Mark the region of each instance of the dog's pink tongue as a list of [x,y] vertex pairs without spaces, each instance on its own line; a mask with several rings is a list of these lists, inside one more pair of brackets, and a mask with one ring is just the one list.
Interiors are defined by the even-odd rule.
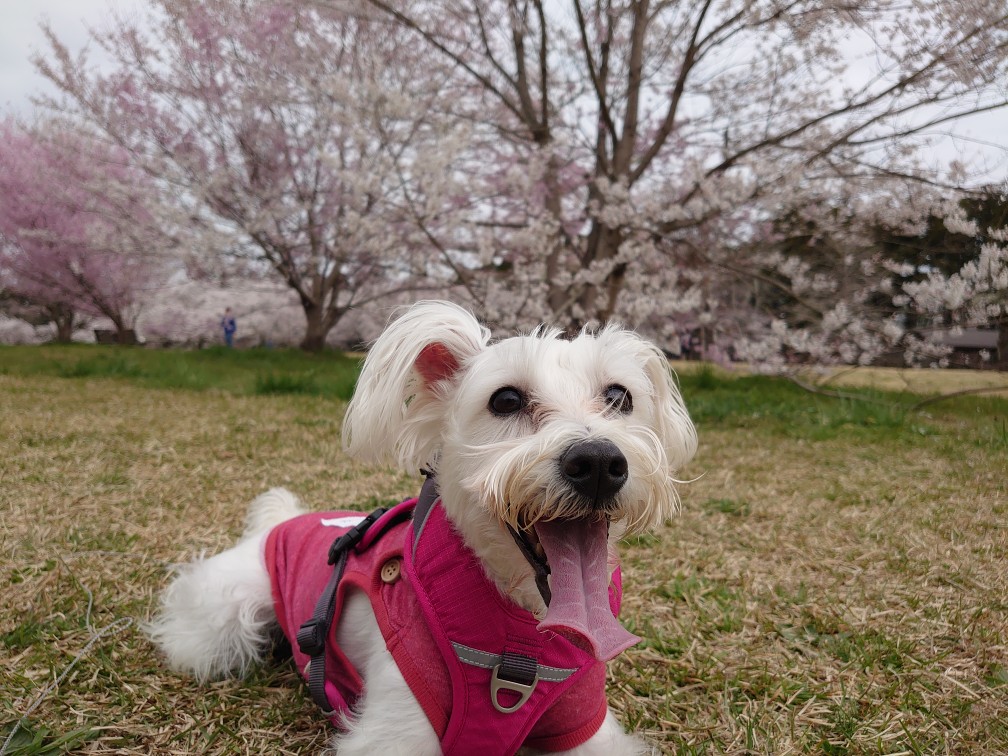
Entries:
[[535,525],[536,532],[545,551],[551,570],[550,586],[552,597],[545,617],[537,626],[539,630],[553,630],[566,634],[574,633],[581,636],[589,643],[596,659],[607,661],[641,640],[623,628],[613,615],[608,596],[609,572],[607,562],[608,527],[604,520],[577,520],[540,522]]

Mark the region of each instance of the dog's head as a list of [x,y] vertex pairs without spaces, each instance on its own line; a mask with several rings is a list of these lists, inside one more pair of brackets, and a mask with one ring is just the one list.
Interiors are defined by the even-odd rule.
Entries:
[[[517,578],[499,565],[501,553],[525,575],[529,570],[504,525],[510,526],[544,551],[552,570],[553,597],[544,624],[571,628],[571,612],[591,615],[592,603],[602,602],[608,582],[608,544],[615,534],[658,526],[674,513],[678,504],[675,473],[695,453],[696,434],[663,354],[653,345],[631,332],[611,326],[567,340],[549,328],[492,343],[489,334],[468,311],[445,302],[422,302],[410,308],[381,335],[368,355],[344,424],[344,445],[353,456],[380,463],[393,461],[408,472],[426,468],[436,472],[446,512],[501,585]],[[597,637],[592,641],[600,655],[608,654],[616,640]],[[595,628],[582,634],[601,636],[612,630]]]

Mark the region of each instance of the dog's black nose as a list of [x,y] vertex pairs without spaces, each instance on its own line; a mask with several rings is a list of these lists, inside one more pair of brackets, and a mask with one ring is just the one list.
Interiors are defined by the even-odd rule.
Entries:
[[628,477],[628,464],[626,458],[617,446],[607,439],[592,439],[575,443],[561,457],[559,463],[561,474],[575,491],[598,506],[603,506],[610,501],[625,483]]

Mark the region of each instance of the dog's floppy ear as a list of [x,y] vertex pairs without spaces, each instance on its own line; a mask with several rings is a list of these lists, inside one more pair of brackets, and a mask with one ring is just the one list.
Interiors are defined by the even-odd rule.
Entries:
[[451,303],[439,301],[421,301],[410,307],[387,327],[369,351],[343,423],[343,445],[347,452],[363,461],[381,464],[392,462],[409,473],[423,467],[435,468],[444,417],[443,398],[465,370],[467,361],[484,349],[491,335],[468,311]]
[[696,452],[697,440],[696,431],[682,398],[673,372],[664,354],[654,345],[641,339],[641,345],[644,351],[644,361],[645,371],[655,391],[656,415],[655,429],[664,449],[671,470],[677,470],[688,462]]

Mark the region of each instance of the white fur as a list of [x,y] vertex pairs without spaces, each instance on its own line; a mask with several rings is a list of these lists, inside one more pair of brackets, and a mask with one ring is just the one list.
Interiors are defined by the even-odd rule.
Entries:
[[261,495],[250,505],[245,535],[235,547],[209,558],[201,558],[176,568],[174,579],[161,596],[161,610],[156,620],[146,626],[147,633],[165,654],[172,669],[189,673],[201,681],[232,675],[243,676],[253,664],[259,663],[268,649],[269,637],[275,621],[269,577],[261,565],[260,552],[262,539],[272,527],[303,512],[297,497],[283,489],[275,488]]
[[[696,451],[696,434],[664,357],[658,349],[631,332],[612,326],[568,340],[546,329],[491,344],[489,333],[464,309],[443,302],[421,302],[390,324],[369,353],[343,425],[344,447],[354,456],[377,464],[392,462],[411,473],[424,466],[436,473],[446,513],[500,590],[538,616],[546,610],[530,569],[504,525],[574,516],[582,506],[558,473],[558,460],[576,441],[608,439],[627,458],[628,478],[611,505],[610,552],[614,566],[617,541],[623,534],[653,528],[674,515],[678,505],[675,473]],[[296,497],[282,489],[272,489],[251,504],[245,536],[233,549],[181,568],[162,597],[161,612],[148,631],[175,669],[191,672],[199,679],[241,674],[260,660],[275,621],[268,578],[260,556],[262,539],[273,525],[302,512]],[[357,713],[331,744],[344,756],[379,753],[418,756],[439,753],[437,737],[391,658],[365,596],[350,594],[336,631],[339,643],[366,681]],[[599,733],[570,753],[579,756],[644,753],[643,743],[625,734],[610,710]],[[496,416],[487,406],[494,392],[509,385],[529,396],[528,409],[509,417]],[[624,414],[607,407],[602,394],[613,384],[625,387],[633,398],[633,411]],[[431,348],[445,359],[432,370],[425,359]]]

